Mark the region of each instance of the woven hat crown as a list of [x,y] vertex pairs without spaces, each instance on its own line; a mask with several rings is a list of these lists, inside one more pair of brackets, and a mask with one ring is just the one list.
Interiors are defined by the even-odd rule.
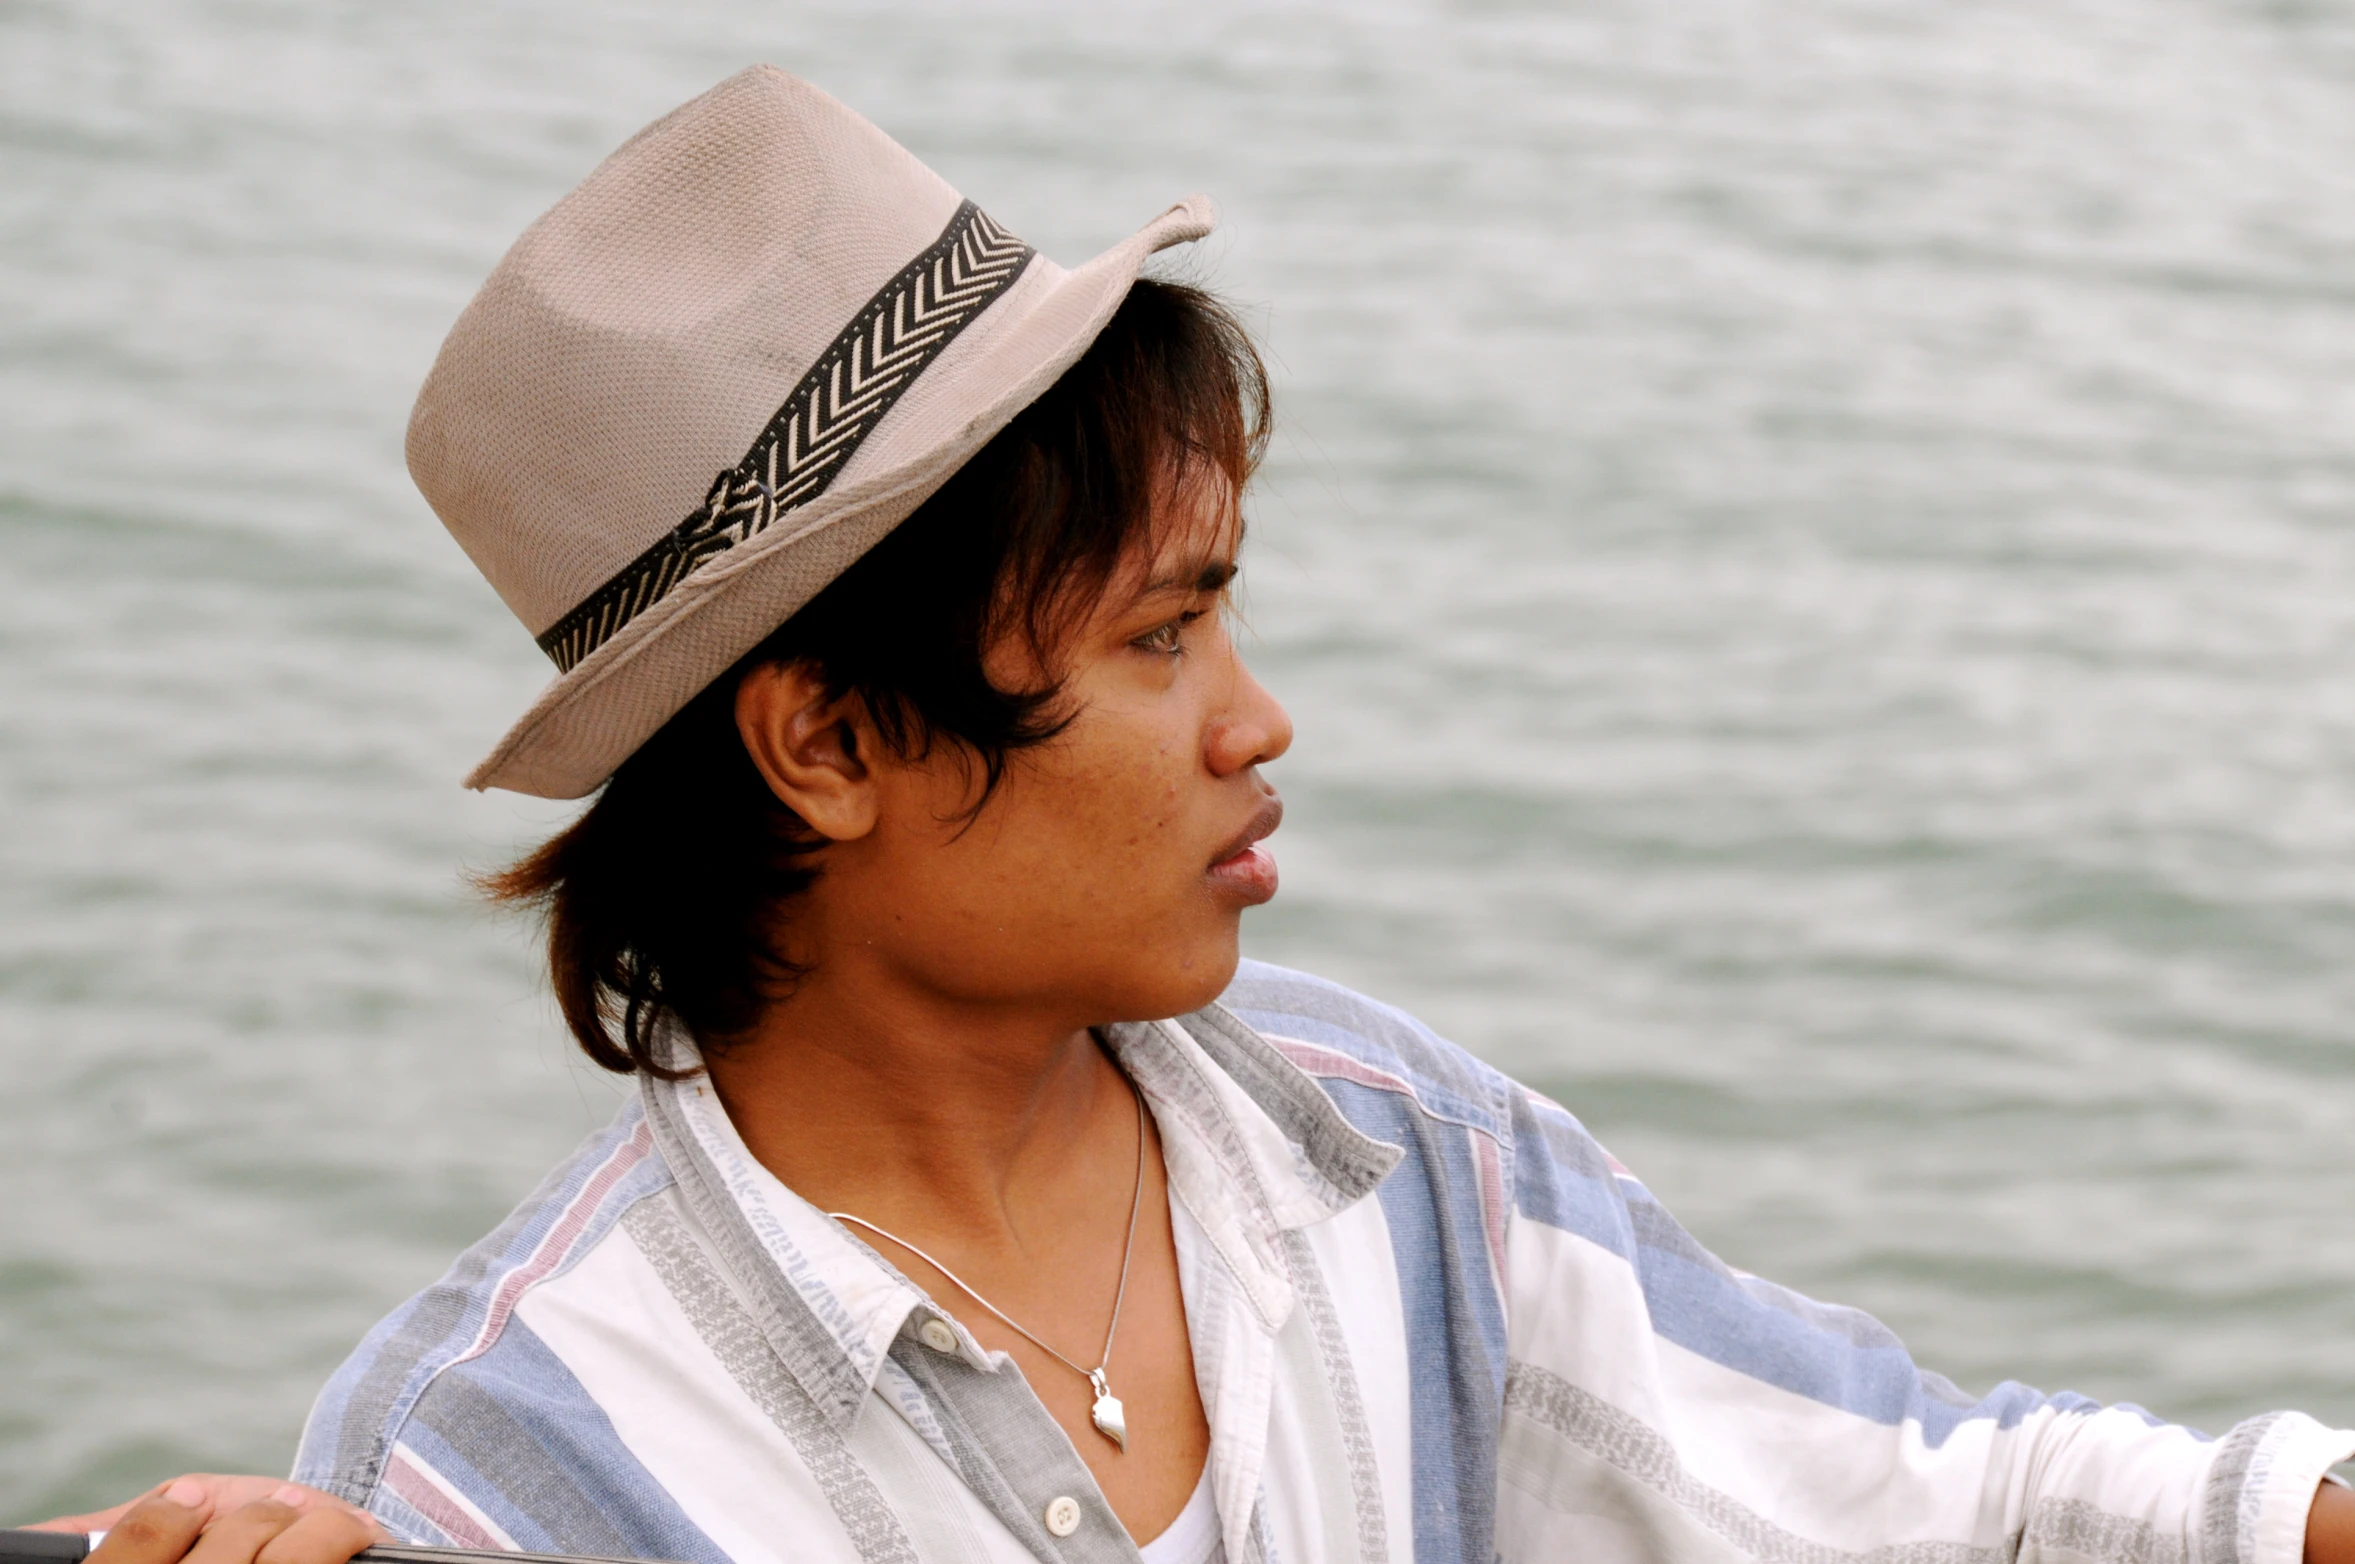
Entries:
[[407,448],[412,474],[430,503],[514,613],[537,636],[695,508],[716,473],[737,461],[790,385],[887,279],[930,243],[959,204],[958,193],[880,131],[822,92],[770,66],[747,70],[640,132],[520,237],[464,314],[415,407]]
[[1086,349],[1153,250],[1209,231],[1208,204],[1195,197],[1072,272],[1037,256],[886,135],[827,94],[771,66],[743,71],[636,134],[519,238],[454,325],[419,396],[408,430],[408,463],[421,492],[500,596],[557,664],[561,675],[468,781],[567,798],[588,791],[683,704],[888,531]]

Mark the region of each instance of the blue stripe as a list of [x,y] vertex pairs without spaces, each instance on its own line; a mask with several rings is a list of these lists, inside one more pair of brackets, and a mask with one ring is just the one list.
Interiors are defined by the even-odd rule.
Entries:
[[[362,1505],[371,1502],[397,1429],[435,1376],[479,1335],[497,1289],[533,1252],[611,1154],[636,1128],[643,1113],[633,1096],[610,1124],[593,1134],[490,1234],[460,1255],[440,1281],[407,1301],[372,1329],[324,1387],[305,1425],[294,1477]],[[571,1248],[572,1261],[587,1253],[631,1204],[668,1184],[671,1176],[658,1154],[650,1153],[616,1184]]]
[[[1400,1078],[1412,1093],[1412,1108],[1392,1093],[1380,1110],[1359,1103],[1383,1095],[1329,1080],[1322,1083],[1364,1131],[1409,1147],[1438,1193],[1428,1196],[1403,1164],[1381,1192],[1398,1241],[1402,1289],[1409,1297],[1418,1460],[1418,1530],[1424,1526],[1425,1440],[1447,1435],[1446,1423],[1427,1419],[1424,1403],[1440,1399],[1447,1356],[1429,1346],[1447,1339],[1449,1309],[1433,1296],[1479,1293],[1489,1272],[1476,1209],[1446,1211],[1455,1190],[1475,1192],[1470,1172],[1430,1153],[1431,1119],[1503,1130],[1516,1215],[1584,1238],[1632,1264],[1657,1335],[1731,1370],[1886,1426],[1915,1421],[1933,1449],[1966,1422],[1991,1420],[2006,1430],[2044,1407],[2071,1414],[2098,1411],[2100,1404],[2072,1394],[2050,1397],[2008,1381],[1975,1403],[1939,1376],[1921,1371],[1892,1332],[1860,1311],[1826,1306],[1757,1278],[1738,1277],[1686,1233],[1637,1181],[1615,1172],[1605,1151],[1569,1112],[1532,1097],[1403,1013],[1311,976],[1247,961],[1224,1002],[1261,1030],[1317,1044]],[[1428,1319],[1414,1319],[1419,1297]],[[1431,1519],[1449,1523],[1442,1505]]]
[[1508,1132],[1510,1100],[1521,1093],[1505,1076],[1446,1041],[1407,1013],[1365,998],[1326,980],[1264,963],[1245,961],[1221,1002],[1262,1032],[1326,1046],[1403,1079],[1426,1113],[1474,1126],[1500,1139]]
[[1521,1094],[1515,1106],[1514,1208],[1517,1216],[1575,1234],[1631,1262],[1636,1256],[1637,1242],[1624,1188],[1602,1148],[1566,1113]]
[[557,1356],[521,1320],[511,1320],[496,1345],[482,1356],[444,1372],[424,1394],[399,1435],[527,1551],[673,1560],[686,1564],[727,1564],[727,1558],[625,1446],[601,1408]]
[[1496,1446],[1506,1367],[1505,1323],[1490,1269],[1478,1171],[1467,1129],[1424,1115],[1411,1098],[1348,1081],[1328,1079],[1319,1082],[1359,1130],[1405,1148],[1406,1158],[1378,1189],[1394,1252],[1405,1324],[1413,1464],[1413,1516],[1416,1564],[1491,1564],[1495,1524]]
[[1862,1311],[1825,1305],[1758,1278],[1737,1276],[1691,1237],[1637,1181],[1611,1172],[1605,1152],[1568,1113],[1525,1097],[1517,1126],[1516,1211],[1520,1217],[1578,1235],[1632,1264],[1656,1334],[1712,1362],[1816,1402],[1889,1426],[1917,1422],[1926,1445],[1937,1449],[1964,1423],[1987,1420],[2006,1430],[2045,1406],[2066,1413],[2097,1411],[2100,1404],[2072,1394],[2049,1397],[2009,1381],[1975,1403],[1938,1375],[1923,1373],[1890,1330]]

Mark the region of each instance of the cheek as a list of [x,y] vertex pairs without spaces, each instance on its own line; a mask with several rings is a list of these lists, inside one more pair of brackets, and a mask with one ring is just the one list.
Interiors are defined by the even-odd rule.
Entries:
[[1231,972],[1236,919],[1204,874],[1230,823],[1219,789],[1191,739],[1161,726],[1100,724],[1020,757],[975,828],[958,838],[937,827],[911,831],[900,877],[877,889],[864,911],[884,927],[903,958],[925,969],[931,982],[966,993],[1083,993],[1107,1015],[1175,1014],[1207,1001]]
[[1070,884],[1100,889],[1107,886],[1132,896],[1148,888],[1138,876],[1167,875],[1166,865],[1197,850],[1189,826],[1189,792],[1200,770],[1192,747],[1170,733],[1132,732],[1098,735],[1099,741],[1071,751],[1053,786],[1039,790],[1050,814],[1041,840],[1056,840]]
[[1189,788],[1201,770],[1195,763],[1195,750],[1166,735],[1155,735],[1151,744],[1133,757],[1118,796],[1107,802],[1129,820],[1134,838],[1144,850],[1167,850],[1184,836]]

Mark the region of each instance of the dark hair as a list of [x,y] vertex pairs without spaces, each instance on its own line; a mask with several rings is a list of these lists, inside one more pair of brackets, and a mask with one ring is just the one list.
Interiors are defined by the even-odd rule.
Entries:
[[574,1039],[604,1069],[672,1077],[659,1036],[673,1017],[707,1050],[741,1037],[800,974],[773,938],[780,909],[814,882],[816,837],[768,788],[743,746],[734,720],[734,692],[747,667],[806,661],[834,695],[856,694],[895,754],[918,760],[943,743],[979,768],[985,804],[1014,752],[1049,740],[1067,724],[1056,686],[1003,690],[986,674],[983,657],[1007,635],[1024,637],[1040,668],[1053,668],[1059,638],[1091,609],[1128,557],[1155,546],[1156,502],[1171,481],[1218,475],[1239,493],[1263,453],[1269,412],[1266,373],[1240,322],[1212,296],[1186,284],[1140,279],[1083,356],[903,523],[687,705],[619,767],[576,822],[481,885],[496,900],[544,908],[553,988]]

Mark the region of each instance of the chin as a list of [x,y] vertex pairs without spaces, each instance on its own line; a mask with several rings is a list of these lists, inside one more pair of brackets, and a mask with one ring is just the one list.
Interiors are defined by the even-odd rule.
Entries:
[[1222,939],[1203,939],[1187,950],[1157,952],[1162,958],[1154,972],[1133,974],[1130,982],[1122,984],[1121,1020],[1161,1020],[1198,1010],[1216,1000],[1232,982],[1240,960],[1238,932],[1230,929]]

